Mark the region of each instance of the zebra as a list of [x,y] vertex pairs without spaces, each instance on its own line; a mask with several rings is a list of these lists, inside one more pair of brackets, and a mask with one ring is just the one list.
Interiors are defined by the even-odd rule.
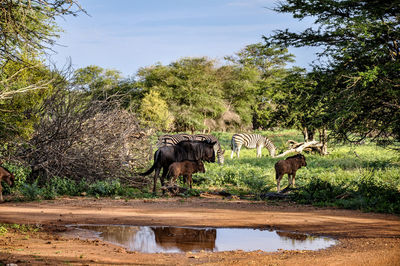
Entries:
[[266,147],[269,151],[270,155],[275,158],[276,149],[275,145],[268,139],[265,137],[259,134],[252,134],[243,133],[239,134],[235,134],[232,136],[231,145],[232,152],[231,155],[231,159],[232,159],[235,152],[236,152],[238,159],[239,157],[240,150],[243,144],[246,148],[254,149],[252,148],[257,148],[257,157],[261,157],[261,151],[263,147]]
[[214,145],[214,149],[219,164],[223,164],[224,162],[224,156],[225,150],[223,150],[218,140],[215,136],[211,135],[201,134],[197,134],[193,135],[182,133],[183,134],[168,135],[168,134],[160,136],[156,145],[157,145],[158,148],[165,146],[170,146],[175,145],[180,142],[183,141],[204,141],[204,140],[217,143]]

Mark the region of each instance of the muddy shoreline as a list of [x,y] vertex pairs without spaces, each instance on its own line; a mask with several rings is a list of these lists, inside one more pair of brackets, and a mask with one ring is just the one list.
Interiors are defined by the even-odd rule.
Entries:
[[[31,265],[67,263],[81,265],[101,264],[178,265],[198,264],[221,265],[266,265],[270,264],[281,265],[298,265],[311,264],[334,265],[400,265],[400,218],[394,215],[367,213],[357,211],[322,208],[286,203],[231,200],[220,198],[194,198],[184,199],[180,198],[137,200],[128,200],[100,199],[76,197],[77,198],[62,198],[51,201],[20,203],[9,202],[0,205],[0,223],[41,225],[41,231],[33,233],[9,232],[0,238],[0,260],[4,263],[16,263],[20,265]],[[251,252],[237,251],[166,254],[149,254],[127,251],[121,247],[97,240],[84,240],[59,236],[58,233],[65,231],[68,224],[114,224],[158,226],[220,227],[229,228],[259,228],[280,230],[332,237],[338,240],[339,244],[327,249],[316,251],[287,251],[269,252],[255,251]]]

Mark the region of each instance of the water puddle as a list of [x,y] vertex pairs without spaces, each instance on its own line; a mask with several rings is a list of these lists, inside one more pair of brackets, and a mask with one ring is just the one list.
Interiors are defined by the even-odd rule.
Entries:
[[154,226],[107,225],[69,225],[69,227],[74,229],[68,234],[79,238],[92,239],[100,239],[123,247],[130,251],[136,251],[146,253],[170,253],[207,251],[212,252],[238,250],[249,251],[260,250],[270,252],[276,251],[281,249],[286,250],[317,250],[327,248],[338,243],[334,239],[326,237],[316,237],[311,235],[280,231],[272,231],[256,229],[242,228],[205,228]]

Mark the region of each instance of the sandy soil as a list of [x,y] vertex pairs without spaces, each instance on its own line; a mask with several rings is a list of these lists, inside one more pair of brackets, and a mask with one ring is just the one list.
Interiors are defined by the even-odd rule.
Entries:
[[[217,198],[208,198],[140,200],[124,200],[80,198],[65,198],[49,201],[26,203],[5,203],[0,205],[0,223],[11,223],[41,225],[41,229],[37,232],[24,233],[11,230],[0,238],[0,262],[22,265],[35,265],[39,264],[56,265],[68,264],[89,265],[192,265],[196,264],[217,265],[400,265],[400,218],[397,216],[336,209],[324,209],[287,203],[242,201]],[[269,253],[260,251],[250,252],[239,251],[223,252],[212,252],[168,254],[145,254],[127,251],[120,247],[97,240],[83,240],[60,236],[60,232],[65,231],[64,224],[119,224],[142,225],[199,226],[226,227],[252,227],[294,231],[334,237],[340,244],[325,250],[315,251],[282,251]]]

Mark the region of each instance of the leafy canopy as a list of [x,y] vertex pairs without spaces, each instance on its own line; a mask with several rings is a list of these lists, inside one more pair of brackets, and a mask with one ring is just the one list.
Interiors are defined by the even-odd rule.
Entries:
[[329,124],[337,138],[347,140],[359,140],[369,135],[374,136],[376,140],[383,140],[387,141],[400,140],[400,92],[399,88],[400,80],[400,48],[399,44],[400,36],[400,1],[380,1],[376,0],[362,1],[349,0],[333,1],[318,0],[314,1],[300,0],[288,0],[278,4],[274,11],[285,13],[292,13],[295,18],[302,19],[306,17],[314,17],[316,26],[297,33],[287,30],[278,30],[271,36],[264,38],[271,45],[281,45],[298,47],[305,46],[318,46],[325,49],[320,55],[322,60],[320,65],[315,65],[313,71],[315,76],[320,78],[319,82],[320,92],[323,97],[330,100],[326,103],[329,116]]

